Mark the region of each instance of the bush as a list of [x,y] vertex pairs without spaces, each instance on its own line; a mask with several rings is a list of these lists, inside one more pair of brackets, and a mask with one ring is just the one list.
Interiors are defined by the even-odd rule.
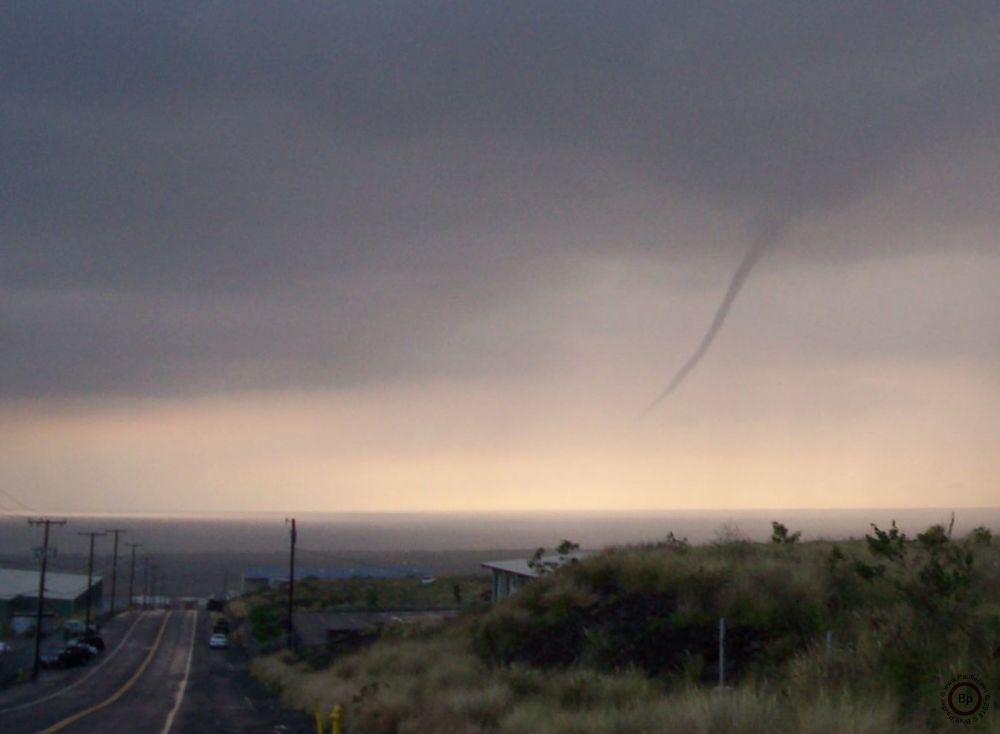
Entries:
[[969,544],[980,546],[990,546],[992,542],[992,533],[990,529],[984,526],[978,526],[971,531],[968,537]]
[[827,616],[823,585],[775,557],[728,568],[724,562],[695,563],[687,556],[664,550],[600,555],[535,581],[505,603],[496,605],[479,623],[476,636],[478,652],[489,662],[504,664],[519,662],[540,667],[566,667],[580,662],[608,672],[636,667],[650,674],[669,674],[692,669],[692,658],[700,658],[705,676],[715,675],[719,617],[727,618],[727,653],[735,668],[744,671],[781,662],[809,643],[820,632]]
[[278,638],[285,631],[281,620],[277,612],[269,606],[261,605],[250,608],[248,618],[252,627],[253,636],[258,642],[266,644]]
[[772,532],[771,541],[776,544],[794,544],[801,538],[801,531],[797,531],[793,533],[789,533],[788,528],[783,524],[776,521],[772,521]]

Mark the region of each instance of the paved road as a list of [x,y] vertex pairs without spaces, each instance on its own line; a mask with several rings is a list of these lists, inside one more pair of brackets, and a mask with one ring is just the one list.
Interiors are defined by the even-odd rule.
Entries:
[[109,650],[90,665],[74,671],[48,671],[37,684],[19,686],[0,694],[0,730],[6,734],[140,732],[144,734],[199,734],[203,732],[286,732],[293,734],[315,731],[304,716],[284,710],[249,676],[246,657],[239,648],[222,651],[209,649],[210,624],[208,614],[191,611],[159,611],[121,616],[104,630]]

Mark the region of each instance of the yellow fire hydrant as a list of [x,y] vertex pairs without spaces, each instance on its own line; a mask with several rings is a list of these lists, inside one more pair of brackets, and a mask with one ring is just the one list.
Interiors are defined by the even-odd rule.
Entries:
[[342,734],[341,724],[342,710],[342,706],[338,704],[333,707],[330,714],[331,728],[331,734]]

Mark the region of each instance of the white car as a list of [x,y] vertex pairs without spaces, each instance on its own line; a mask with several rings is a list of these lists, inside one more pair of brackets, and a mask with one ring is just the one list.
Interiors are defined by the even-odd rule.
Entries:
[[221,633],[215,633],[210,636],[209,644],[210,648],[217,649],[224,649],[228,647],[228,640],[226,635]]

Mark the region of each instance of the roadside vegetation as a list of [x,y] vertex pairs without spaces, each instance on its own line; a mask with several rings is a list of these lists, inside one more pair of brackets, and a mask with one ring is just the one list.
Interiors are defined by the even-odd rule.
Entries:
[[[318,671],[291,652],[255,660],[254,673],[291,705],[310,712],[343,705],[346,731],[373,734],[438,731],[567,733],[706,732],[935,732],[955,729],[941,708],[941,692],[955,675],[975,675],[995,697],[1000,689],[1000,550],[984,527],[959,540],[941,525],[909,537],[896,527],[873,527],[862,541],[806,542],[777,522],[770,543],[750,543],[733,528],[722,528],[716,543],[694,548],[670,534],[662,543],[612,549],[534,580],[513,597],[484,610],[472,611],[440,629],[389,628],[376,644]],[[727,620],[725,688],[718,688],[718,619]],[[1000,714],[991,710],[973,730],[1000,732]]]
[[[490,577],[484,574],[441,577],[427,584],[417,577],[379,579],[359,578],[324,580],[308,577],[295,582],[294,607],[296,612],[339,611],[462,610],[483,606],[483,594],[488,594],[490,587]],[[246,596],[229,605],[229,612],[237,619],[249,619],[257,642],[266,644],[284,635],[287,610],[287,587],[266,590]]]

